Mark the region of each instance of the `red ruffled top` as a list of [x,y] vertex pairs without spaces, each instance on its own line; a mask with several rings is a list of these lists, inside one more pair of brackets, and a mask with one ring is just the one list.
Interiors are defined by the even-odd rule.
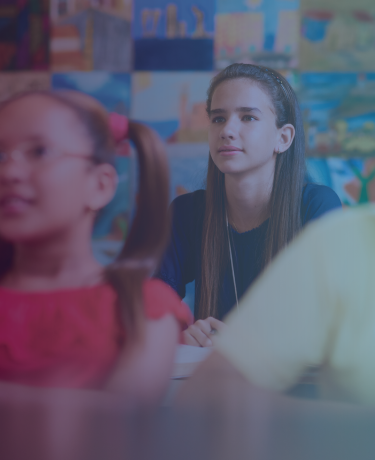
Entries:
[[[116,302],[116,293],[110,285],[98,285],[98,286],[47,292],[24,292],[0,288],[0,380],[29,385],[74,388],[85,387],[92,388],[99,387],[112,368],[124,343],[124,335]],[[191,323],[192,317],[189,309],[180,299],[173,289],[161,281],[152,279],[144,283],[144,299],[145,315],[147,319],[158,319],[168,314],[174,315],[184,329]]]

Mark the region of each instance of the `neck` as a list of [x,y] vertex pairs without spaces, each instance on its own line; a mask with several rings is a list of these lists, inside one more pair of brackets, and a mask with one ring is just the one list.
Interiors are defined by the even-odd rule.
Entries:
[[72,288],[99,283],[101,272],[101,267],[92,254],[91,243],[91,225],[90,228],[77,229],[73,232],[64,232],[58,235],[38,241],[16,244],[12,268],[1,282],[2,286],[20,290],[50,290],[62,288]]
[[269,206],[272,189],[274,170],[268,170],[262,174],[258,172],[247,174],[225,174],[225,184],[227,203],[227,211],[229,221],[236,230],[241,233],[257,227],[265,221],[269,216]]

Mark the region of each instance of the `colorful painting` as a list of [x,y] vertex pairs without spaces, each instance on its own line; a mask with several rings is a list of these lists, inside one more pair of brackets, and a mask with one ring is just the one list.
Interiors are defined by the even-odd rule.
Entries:
[[45,90],[50,89],[51,83],[51,78],[49,72],[4,72],[0,74],[0,102],[12,96],[26,91]]
[[49,29],[49,0],[25,0],[21,1],[9,0],[0,0],[0,70],[12,71],[13,70],[48,70],[49,64],[49,51],[48,47]]
[[359,156],[370,156],[375,154],[375,73],[302,73],[300,76],[299,99],[304,118],[306,136],[307,154],[315,156],[321,156],[342,155],[348,157]]
[[208,118],[206,112],[206,92],[213,74],[209,72],[136,72],[132,78],[132,100],[131,117],[145,123],[154,128],[167,143],[181,142],[207,142],[207,136]]
[[213,70],[213,47],[215,0],[173,0],[135,0],[134,5],[134,15],[133,30],[135,54],[135,70],[200,70]]
[[306,162],[309,179],[313,182],[331,187],[338,195],[344,206],[352,206],[371,202],[375,202],[375,158],[372,158],[364,160],[356,158],[352,159],[347,159],[331,157],[332,158],[308,158]]
[[60,72],[69,71],[86,71],[97,70],[115,72],[130,72],[132,65],[132,54],[131,23],[132,9],[131,0],[51,0],[51,15],[52,21],[50,51],[51,51],[51,70]]
[[130,74],[124,73],[113,73],[94,71],[96,72],[80,72],[58,73],[52,74],[52,87],[55,89],[69,89],[83,92],[92,96],[102,103],[107,110],[126,115],[129,113],[130,105]]
[[325,0],[327,1],[304,0],[301,17],[302,24],[301,33],[301,69],[307,71],[353,71],[371,71],[375,70],[375,3],[371,0],[356,2]]
[[234,62],[251,63],[268,66],[277,69],[296,68],[298,64],[299,20],[299,0],[218,0],[217,7],[215,38],[215,56],[216,68],[221,69]]

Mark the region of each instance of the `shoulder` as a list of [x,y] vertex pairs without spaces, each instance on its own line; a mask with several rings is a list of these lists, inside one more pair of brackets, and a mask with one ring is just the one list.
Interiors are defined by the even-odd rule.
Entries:
[[326,186],[308,183],[304,186],[301,207],[301,214],[303,225],[309,221],[317,218],[329,211],[342,207],[341,201],[336,193],[330,188]]
[[186,214],[187,212],[194,214],[200,212],[205,207],[206,191],[204,190],[199,190],[179,196],[173,200],[171,206],[174,214],[178,214],[182,213]]
[[[329,260],[335,261],[331,263],[336,267],[333,271],[338,271],[338,267],[342,266],[349,271],[355,267],[357,271],[364,260],[368,260],[370,248],[375,248],[375,206],[372,204],[347,209],[343,210],[337,209],[327,214],[324,218],[315,220],[303,231],[296,238],[300,246],[303,245],[309,249],[311,257],[318,257],[326,266]],[[362,257],[362,262],[357,264],[358,257]],[[291,247],[297,245],[291,244]]]
[[319,231],[323,234],[329,233],[338,235],[338,233],[349,240],[353,240],[357,236],[359,231],[365,230],[368,233],[371,240],[375,241],[375,220],[375,204],[368,204],[366,205],[358,206],[340,211],[338,210],[331,213],[319,222],[313,224],[309,230],[310,233]]
[[185,327],[192,323],[192,315],[188,307],[171,287],[159,279],[149,279],[144,282],[143,291],[145,314],[148,319],[158,319],[168,314],[175,316],[179,323]]

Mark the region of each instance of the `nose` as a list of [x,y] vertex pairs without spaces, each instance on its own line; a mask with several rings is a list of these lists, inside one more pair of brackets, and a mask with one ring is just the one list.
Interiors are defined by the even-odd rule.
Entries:
[[235,120],[231,117],[222,125],[221,133],[220,131],[220,136],[222,140],[228,139],[233,140],[237,137],[237,129]]
[[26,162],[22,161],[22,153],[18,151],[14,151],[4,161],[0,163],[0,183],[4,184],[9,183],[23,181],[28,174],[28,169]]

